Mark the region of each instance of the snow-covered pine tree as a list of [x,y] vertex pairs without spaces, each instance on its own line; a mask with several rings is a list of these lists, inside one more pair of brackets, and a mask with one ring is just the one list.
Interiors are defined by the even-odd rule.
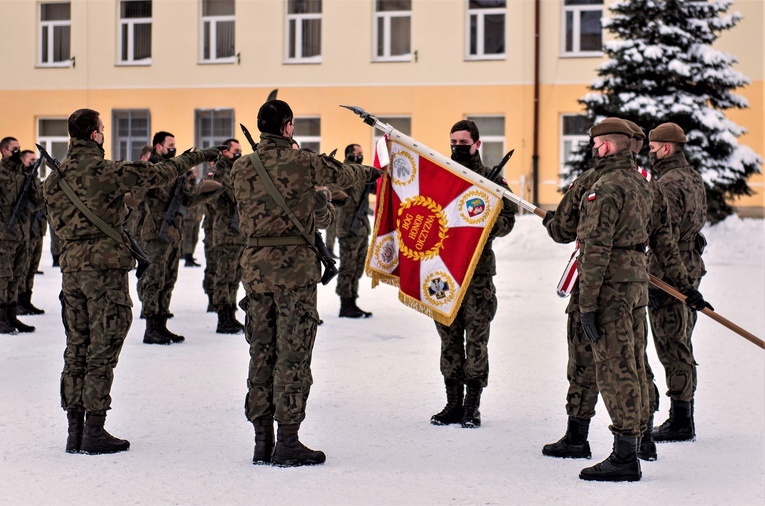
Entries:
[[[746,131],[734,122],[726,118],[724,111],[731,108],[748,108],[748,101],[732,91],[750,83],[749,79],[730,67],[737,61],[734,56],[711,47],[722,31],[731,29],[742,19],[738,13],[726,14],[732,2],[728,0],[708,1],[666,0],[624,0],[610,6],[611,17],[604,20],[604,27],[617,38],[605,44],[604,52],[611,59],[601,66],[588,94],[579,101],[586,109],[586,115],[593,123],[611,115],[628,119],[640,125],[647,133],[661,123],[674,122],[682,127],[688,139],[685,151],[689,163],[700,172],[706,185],[708,201],[708,219],[714,224],[732,213],[730,202],[734,197],[753,194],[747,183],[748,176],[759,172],[763,159],[747,147],[739,144],[737,138]],[[589,146],[581,148],[569,165],[568,181],[592,165]],[[649,167],[647,141],[638,161],[641,166]]]

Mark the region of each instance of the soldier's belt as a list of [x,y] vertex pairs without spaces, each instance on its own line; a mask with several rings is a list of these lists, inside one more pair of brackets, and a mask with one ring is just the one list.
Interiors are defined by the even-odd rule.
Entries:
[[249,237],[247,241],[247,247],[282,246],[306,245],[310,243],[301,235],[293,235],[289,236],[261,237]]

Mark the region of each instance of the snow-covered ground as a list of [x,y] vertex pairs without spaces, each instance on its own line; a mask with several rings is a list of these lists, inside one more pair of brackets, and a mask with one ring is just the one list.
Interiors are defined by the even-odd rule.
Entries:
[[[166,347],[142,345],[143,321],[138,319],[139,304],[133,288],[135,322],[125,344],[115,376],[107,430],[132,442],[129,453],[99,456],[65,454],[66,419],[59,403],[59,382],[65,340],[59,312],[60,273],[50,265],[47,241],[33,300],[47,314],[21,319],[37,326],[35,334],[0,335],[0,503],[5,504],[511,504],[615,504],[764,504],[765,496],[763,437],[765,416],[765,351],[702,315],[694,336],[699,382],[696,403],[697,442],[659,445],[659,460],[642,464],[643,481],[632,484],[607,484],[579,481],[578,471],[607,457],[612,445],[608,416],[601,404],[591,427],[592,461],[550,459],[541,455],[541,445],[558,439],[565,432],[566,352],[564,301],[556,296],[555,287],[572,247],[553,244],[535,216],[523,216],[509,237],[497,240],[499,313],[492,326],[490,384],[482,399],[483,426],[477,430],[431,426],[428,419],[444,405],[444,391],[438,365],[439,341],[431,320],[398,303],[395,290],[387,285],[371,290],[368,278],[362,280],[361,308],[374,310],[374,318],[362,321],[338,319],[334,283],[319,289],[319,308],[325,324],[319,328],[313,363],[315,381],[300,437],[307,445],[326,451],[327,463],[322,466],[287,469],[251,465],[254,432],[242,413],[249,351],[242,335],[228,336],[215,334],[216,316],[205,313],[206,299],[201,288],[202,268],[181,268],[172,305],[171,329],[188,337],[185,343]],[[710,245],[705,256],[708,272],[700,289],[718,312],[761,338],[765,337],[765,222],[733,218],[706,230]],[[658,376],[660,392],[666,391],[660,365],[652,347],[649,356]],[[665,420],[669,402],[663,397],[657,423]],[[203,259],[201,242],[196,256]]]

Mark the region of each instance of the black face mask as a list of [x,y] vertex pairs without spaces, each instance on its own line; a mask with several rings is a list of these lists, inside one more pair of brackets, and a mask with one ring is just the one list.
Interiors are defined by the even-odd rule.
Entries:
[[235,161],[241,157],[241,153],[233,153],[232,156],[232,160]]
[[169,159],[175,157],[176,152],[176,148],[168,148],[167,153],[164,155],[164,159]]
[[15,163],[21,163],[21,156],[20,149],[18,148],[14,148],[11,155],[10,160],[14,162]]
[[451,145],[451,156],[452,160],[458,163],[463,164],[471,161],[474,156],[470,151],[473,145]]

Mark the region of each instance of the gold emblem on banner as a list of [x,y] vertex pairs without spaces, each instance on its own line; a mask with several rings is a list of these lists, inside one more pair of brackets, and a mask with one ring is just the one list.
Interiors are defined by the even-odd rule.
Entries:
[[405,257],[417,261],[427,260],[438,255],[443,246],[443,242],[448,236],[447,219],[442,207],[429,197],[415,196],[404,201],[399,208],[396,226],[399,233],[399,250]]
[[459,211],[460,215],[464,221],[472,225],[477,225],[485,222],[491,213],[491,203],[489,195],[485,192],[480,190],[471,190],[463,195],[459,203]]
[[405,186],[414,181],[417,173],[417,166],[414,157],[407,150],[399,150],[392,153],[390,159],[390,166],[392,169],[392,184],[399,186]]
[[427,276],[424,281],[422,287],[422,293],[427,302],[434,306],[442,306],[451,303],[454,299],[457,293],[456,285],[454,279],[447,273],[443,271],[436,271]]

